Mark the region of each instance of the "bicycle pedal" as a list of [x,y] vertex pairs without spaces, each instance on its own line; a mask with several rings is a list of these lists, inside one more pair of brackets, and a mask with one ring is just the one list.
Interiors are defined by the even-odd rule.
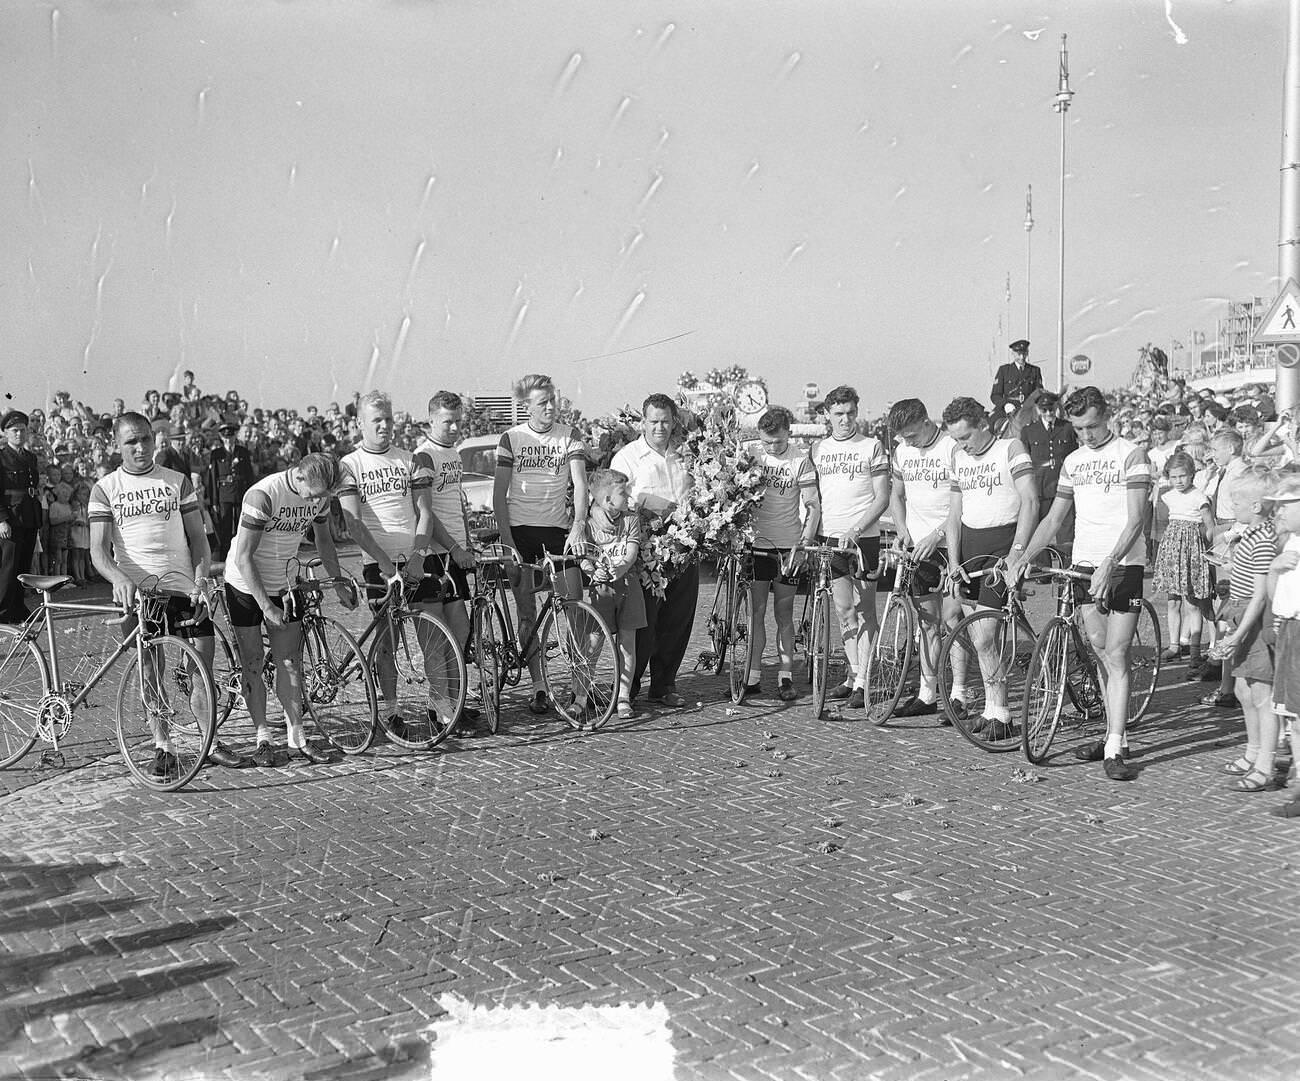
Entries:
[[39,769],[61,769],[66,768],[67,763],[65,757],[61,751],[50,749],[44,749],[41,753],[38,765]]

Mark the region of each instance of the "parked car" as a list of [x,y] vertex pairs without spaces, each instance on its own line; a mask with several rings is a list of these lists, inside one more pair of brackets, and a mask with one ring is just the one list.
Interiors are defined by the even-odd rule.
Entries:
[[465,501],[471,528],[477,530],[494,530],[496,525],[492,504],[495,475],[496,449],[500,441],[500,434],[471,437],[463,441],[458,448],[462,463],[462,495]]

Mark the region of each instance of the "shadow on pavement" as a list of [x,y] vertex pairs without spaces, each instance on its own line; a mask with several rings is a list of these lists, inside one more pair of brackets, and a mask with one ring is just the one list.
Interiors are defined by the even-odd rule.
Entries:
[[86,1045],[72,1055],[0,1075],[0,1081],[20,1081],[24,1079],[58,1077],[116,1079],[137,1076],[139,1068],[145,1061],[168,1051],[196,1043],[216,1034],[219,1030],[219,1022],[214,1016],[164,1023],[134,1035],[122,1037],[102,1046]]
[[409,1075],[427,1076],[431,1058],[429,1044],[422,1039],[412,1038],[370,1054],[351,1058],[341,1063],[303,1073],[303,1081],[389,1081]]

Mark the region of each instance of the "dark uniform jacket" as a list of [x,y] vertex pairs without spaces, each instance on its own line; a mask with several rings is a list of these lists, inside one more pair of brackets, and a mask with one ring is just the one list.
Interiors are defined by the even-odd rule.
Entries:
[[40,527],[41,511],[38,496],[40,482],[37,457],[27,448],[15,449],[5,444],[0,447],[0,521],[7,522],[18,528],[34,530]]
[[1023,404],[1032,393],[1043,386],[1041,368],[1027,362],[1022,368],[1013,363],[1006,363],[999,367],[990,395],[995,414],[1003,414],[1005,404],[1009,401],[1018,407]]
[[1058,418],[1049,430],[1039,419],[1022,427],[1020,438],[1024,444],[1034,466],[1040,502],[1040,510],[1045,510],[1055,496],[1061,468],[1065,457],[1077,447],[1077,440],[1072,425]]
[[251,455],[247,447],[236,443],[229,453],[223,445],[218,445],[211,451],[210,458],[209,483],[210,487],[209,500],[211,504],[240,504],[245,493],[254,481],[254,471]]

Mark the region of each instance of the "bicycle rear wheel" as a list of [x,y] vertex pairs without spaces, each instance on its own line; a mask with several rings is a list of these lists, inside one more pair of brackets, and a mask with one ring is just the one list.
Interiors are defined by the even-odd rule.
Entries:
[[620,684],[620,661],[614,632],[596,608],[584,601],[564,601],[556,599],[545,618],[540,639],[544,678],[548,695],[560,716],[574,729],[599,729],[615,712]]
[[727,621],[731,606],[728,588],[730,577],[729,562],[724,559],[719,565],[715,593],[706,623],[707,634],[710,642],[710,649],[701,655],[700,666],[713,675],[720,675],[725,664],[728,646]]
[[914,668],[919,667],[915,662],[916,616],[909,601],[891,592],[887,598],[879,629],[867,660],[865,679],[865,695],[868,718],[877,725],[884,725],[893,714],[910,682],[915,678]]
[[442,743],[450,734],[460,716],[466,693],[465,667],[462,649],[444,623],[425,612],[403,612],[379,625],[367,660],[380,697],[380,722],[391,742],[410,749],[427,749]]
[[[795,652],[797,653],[802,644],[805,651],[805,662],[804,671],[806,681],[810,684],[814,683],[815,639],[814,623],[816,619],[815,592],[811,590],[803,596],[802,609],[799,618],[795,623]],[[821,714],[819,709],[815,715]]]
[[[944,642],[940,652],[937,671],[940,697],[946,716],[967,740],[986,751],[1004,752],[1020,747],[1019,727],[1014,718],[1018,715],[1025,665],[1018,663],[1023,636],[1015,620],[1001,609],[980,609],[962,619]],[[1009,720],[993,721],[986,715],[990,705],[986,698],[990,689],[1000,686]],[[965,708],[956,708],[953,699],[960,699]],[[984,647],[983,657],[980,652],[981,642]]]
[[347,628],[332,618],[320,616],[308,619],[304,625],[302,675],[304,704],[323,735],[348,755],[361,754],[371,746],[376,730],[378,711],[373,681],[357,640]]
[[128,663],[120,684],[117,698],[116,727],[119,747],[126,765],[137,780],[148,787],[162,791],[174,791],[184,787],[202,768],[215,734],[217,698],[211,675],[197,650],[186,641],[172,636],[159,636],[126,655]]
[[748,581],[740,580],[737,585],[729,616],[728,637],[729,690],[732,703],[738,703],[742,700],[750,666],[750,644],[751,599]]
[[1130,684],[1129,711],[1127,725],[1131,730],[1146,714],[1158,685],[1161,668],[1162,643],[1160,625],[1154,606],[1144,598],[1139,612],[1130,654]]
[[471,639],[478,680],[478,688],[485,719],[490,731],[495,734],[498,730],[500,719],[501,693],[504,682],[503,661],[501,647],[505,636],[498,634],[498,626],[501,620],[500,613],[491,602],[484,598],[475,602],[471,617]]
[[831,599],[828,591],[819,591],[814,595],[809,636],[809,665],[812,699],[813,716],[819,718],[823,712],[828,686],[831,645]]
[[225,630],[214,619],[212,623],[214,634],[214,657],[212,667],[212,675],[217,701],[217,714],[216,721],[218,728],[227,721],[234,711],[245,706],[241,689],[242,670],[238,655]]
[[10,765],[23,757],[38,740],[37,721],[39,704],[50,689],[50,678],[45,657],[34,641],[23,638],[21,629],[10,626],[0,626],[0,768]]
[[1049,752],[1066,698],[1067,676],[1071,636],[1069,621],[1058,617],[1050,621],[1038,639],[1030,663],[1022,712],[1022,748],[1028,761],[1037,765],[1045,760]]

